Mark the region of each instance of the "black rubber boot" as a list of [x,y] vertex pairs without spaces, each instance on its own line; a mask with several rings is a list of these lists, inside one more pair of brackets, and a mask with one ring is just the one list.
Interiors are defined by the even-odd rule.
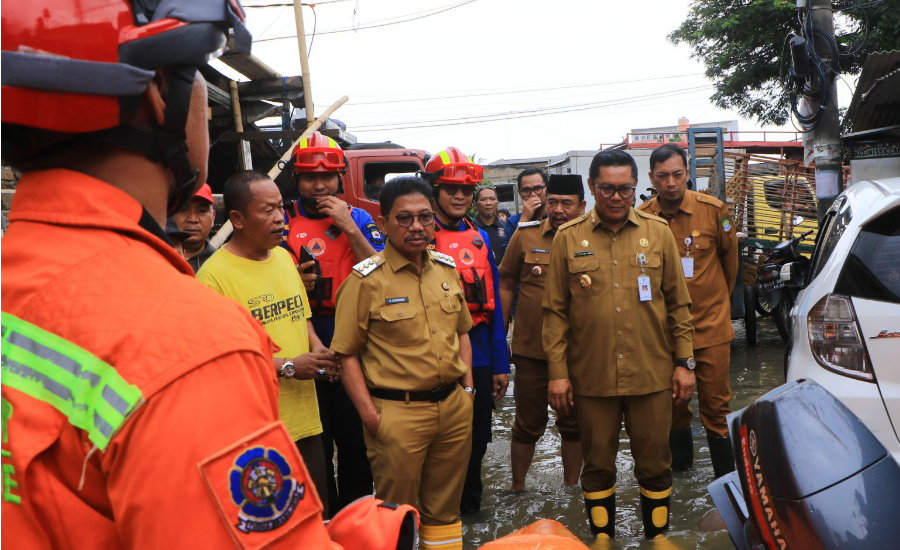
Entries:
[[669,526],[669,510],[670,504],[671,488],[661,491],[650,491],[640,486],[640,497],[642,516],[646,539],[657,539],[664,538]]
[[673,471],[684,471],[691,467],[693,463],[693,441],[691,428],[685,428],[683,429],[673,429],[670,431],[669,442],[672,458],[672,465],[671,467]]
[[593,534],[599,538],[604,537],[615,538],[615,518],[616,514],[615,493],[616,487],[615,485],[610,489],[603,491],[590,492],[586,491],[583,492],[590,529]]
[[732,446],[729,438],[709,433],[707,435],[712,463],[714,471],[714,475],[716,479],[735,470],[735,459]]

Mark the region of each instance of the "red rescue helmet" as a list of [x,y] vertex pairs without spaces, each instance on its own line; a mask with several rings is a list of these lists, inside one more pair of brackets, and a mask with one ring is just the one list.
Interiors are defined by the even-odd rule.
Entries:
[[335,172],[343,174],[346,168],[344,153],[335,140],[316,131],[308,137],[301,140],[293,151],[293,173],[314,172]]
[[[237,0],[161,0],[154,2],[138,0],[30,0],[10,2],[3,8],[2,59],[2,123],[63,133],[103,132],[100,136],[108,142],[143,154],[155,162],[162,161],[175,176],[177,191],[169,206],[170,213],[193,195],[197,177],[186,155],[185,128],[196,70],[224,50],[230,28],[234,33],[234,48],[249,54],[251,37],[243,23],[244,14]],[[147,132],[123,125],[137,109],[156,69],[167,68],[171,73],[164,121],[155,131]]]
[[435,186],[443,184],[469,185],[474,187],[483,180],[483,167],[473,162],[470,158],[455,147],[449,147],[430,158],[425,167],[424,174],[427,180]]

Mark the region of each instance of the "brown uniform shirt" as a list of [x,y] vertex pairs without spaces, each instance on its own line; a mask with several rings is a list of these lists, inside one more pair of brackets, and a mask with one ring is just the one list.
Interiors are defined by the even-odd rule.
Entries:
[[468,333],[472,326],[472,320],[465,302],[458,274],[450,257],[428,251],[421,273],[388,242],[383,251],[357,265],[338,290],[334,336],[330,349],[345,356],[361,353],[366,382],[370,387],[416,391],[430,390],[456,381],[468,371],[459,354],[459,335]]
[[[665,222],[659,218],[631,209],[624,225],[614,233],[605,228],[594,210],[560,227],[551,247],[550,269],[543,300],[543,344],[548,358],[550,379],[570,378],[576,395],[591,396],[643,395],[670,388],[675,358],[686,358],[692,355],[692,328],[689,310],[690,298],[684,279],[675,241]],[[639,301],[638,281],[641,271],[638,256],[642,252],[646,260],[644,272],[650,279],[651,301]]]
[[699,349],[731,341],[734,337],[731,319],[731,295],[739,268],[737,237],[725,206],[721,201],[712,196],[687,190],[678,211],[671,217],[661,213],[657,197],[643,204],[637,209],[661,217],[667,221],[682,257],[686,255],[685,239],[691,236],[690,256],[693,260],[693,277],[685,278],[692,302],[690,311],[694,321],[693,349]]
[[540,360],[547,360],[542,343],[542,299],[550,261],[550,250],[555,232],[550,224],[549,218],[545,218],[534,225],[519,224],[518,229],[512,236],[498,270],[501,277],[518,280],[519,288],[517,306],[517,318],[512,339],[512,350],[514,354]]

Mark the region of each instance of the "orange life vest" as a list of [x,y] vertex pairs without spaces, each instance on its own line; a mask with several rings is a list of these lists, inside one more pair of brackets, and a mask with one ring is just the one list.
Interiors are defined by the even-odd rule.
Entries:
[[334,315],[335,297],[338,288],[350,273],[356,261],[347,236],[335,226],[330,217],[318,219],[305,216],[301,214],[295,201],[290,209],[287,245],[294,258],[299,261],[301,246],[307,246],[317,261],[317,274],[316,287],[307,294],[315,315]]
[[464,218],[460,223],[466,227],[460,231],[442,229],[439,224],[435,226],[434,246],[436,250],[452,257],[456,263],[456,268],[460,275],[464,293],[473,321],[473,325],[490,322],[495,306],[493,280],[489,259],[489,248],[478,230]]

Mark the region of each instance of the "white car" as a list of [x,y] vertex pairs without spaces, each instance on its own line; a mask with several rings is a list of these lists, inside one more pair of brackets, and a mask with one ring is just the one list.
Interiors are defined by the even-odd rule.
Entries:
[[[805,276],[806,287],[799,295],[791,313],[793,333],[787,357],[786,380],[813,379],[840,400],[868,427],[898,463],[900,463],[900,177],[853,184],[839,196],[828,212]],[[782,278],[792,278],[783,270]]]

